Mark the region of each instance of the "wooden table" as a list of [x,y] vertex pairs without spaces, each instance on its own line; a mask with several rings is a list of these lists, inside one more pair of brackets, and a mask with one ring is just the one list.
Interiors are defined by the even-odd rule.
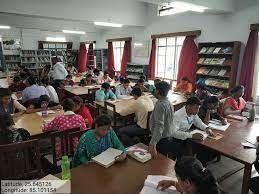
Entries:
[[246,142],[247,138],[251,139],[255,139],[259,134],[259,121],[254,122],[250,122],[244,121],[242,122],[228,119],[231,124],[229,128],[225,132],[217,131],[225,136],[221,139],[216,141],[208,138],[202,142],[194,141],[194,142],[216,151],[225,156],[243,164],[244,164],[244,172],[243,179],[242,190],[241,194],[248,194],[250,188],[248,188],[251,175],[252,165],[256,158],[256,149],[244,149],[240,142]]
[[[141,163],[133,159],[128,156],[127,160],[122,163],[117,163],[107,169],[97,164],[93,163],[85,164],[71,170],[71,189],[73,194],[91,193],[92,194],[139,194],[144,185],[144,181],[148,175],[156,175],[175,176],[174,168],[175,162],[172,160],[167,158],[163,155],[159,154],[157,159],[151,160],[144,164]],[[62,175],[58,175],[59,177]]]
[[71,87],[67,87],[66,86],[65,91],[77,96],[87,95],[89,93],[88,90],[90,89],[99,88],[97,89],[101,88],[101,85],[93,85],[91,86],[81,86]]
[[[20,116],[14,118],[15,123],[15,127],[19,128],[23,128],[27,130],[33,138],[39,137],[43,135],[42,127],[43,127],[44,122],[43,118],[36,113],[32,113],[30,114],[24,114]],[[51,119],[62,114],[63,114],[63,110],[54,110],[55,113],[54,114],[50,114],[48,115],[47,120]]]

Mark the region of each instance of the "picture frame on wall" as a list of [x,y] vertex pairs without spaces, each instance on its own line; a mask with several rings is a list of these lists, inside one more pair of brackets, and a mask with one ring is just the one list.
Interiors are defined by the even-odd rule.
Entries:
[[2,37],[3,49],[4,50],[20,50],[21,48],[21,40],[17,38],[7,37]]
[[133,53],[134,57],[148,57],[149,55],[149,41],[135,41],[133,45]]

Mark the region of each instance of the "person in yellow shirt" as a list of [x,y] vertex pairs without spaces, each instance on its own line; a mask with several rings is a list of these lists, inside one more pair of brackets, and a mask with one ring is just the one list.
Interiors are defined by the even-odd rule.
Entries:
[[174,91],[176,92],[180,92],[185,94],[189,94],[192,93],[192,88],[193,88],[192,84],[189,80],[188,77],[184,76],[184,78],[183,76],[179,84],[178,83]]

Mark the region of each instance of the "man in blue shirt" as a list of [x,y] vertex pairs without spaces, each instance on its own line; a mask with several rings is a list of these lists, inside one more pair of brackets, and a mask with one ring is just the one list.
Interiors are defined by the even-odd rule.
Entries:
[[95,95],[95,99],[96,101],[100,101],[100,102],[108,100],[108,99],[115,100],[116,98],[115,94],[111,91],[110,86],[110,84],[108,83],[104,83],[101,85],[101,89],[97,90]]
[[130,96],[131,92],[132,92],[132,88],[130,86],[130,80],[128,79],[124,79],[123,84],[120,85],[116,87],[116,97],[119,99],[128,98],[126,97]]
[[48,95],[49,97],[49,94],[45,87],[44,86],[40,86],[36,84],[36,78],[34,76],[30,76],[26,81],[27,88],[24,89],[22,93],[22,102],[25,103],[29,100],[35,99],[40,97],[42,95]]

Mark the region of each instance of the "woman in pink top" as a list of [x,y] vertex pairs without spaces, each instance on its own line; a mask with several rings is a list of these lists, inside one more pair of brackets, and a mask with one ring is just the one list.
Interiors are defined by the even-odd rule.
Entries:
[[246,102],[242,97],[244,94],[244,86],[240,85],[235,87],[231,90],[231,96],[227,98],[225,102],[224,103],[223,107],[224,113],[223,111],[224,116],[230,115],[231,114],[236,115],[240,115],[245,108],[246,104]]
[[[64,114],[55,118],[50,122],[44,125],[43,128],[43,132],[47,132],[59,130],[57,131],[63,131],[72,129],[76,128],[80,128],[81,130],[86,129],[85,121],[81,115],[78,115],[73,112],[75,105],[73,101],[73,100],[68,98],[63,101],[63,104]],[[55,146],[56,147],[56,151],[57,157],[61,156],[61,146],[59,141]],[[77,143],[77,138],[74,142],[74,148]]]

